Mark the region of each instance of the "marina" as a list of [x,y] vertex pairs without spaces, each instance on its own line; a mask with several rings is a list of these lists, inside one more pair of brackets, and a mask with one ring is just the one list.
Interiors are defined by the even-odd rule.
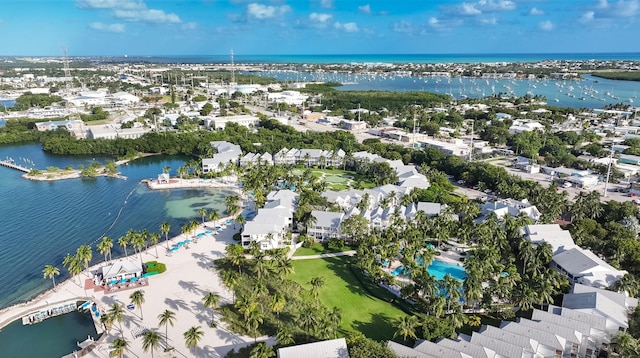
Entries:
[[25,173],[29,173],[32,169],[27,168],[17,164],[16,163],[13,158],[7,158],[7,159],[0,161],[0,166],[2,166],[20,171]]

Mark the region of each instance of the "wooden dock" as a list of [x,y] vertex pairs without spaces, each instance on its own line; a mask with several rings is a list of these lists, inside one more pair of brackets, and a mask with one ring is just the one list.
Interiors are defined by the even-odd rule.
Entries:
[[13,159],[6,159],[8,160],[4,160],[0,161],[0,166],[2,166],[28,173],[32,170],[31,169],[17,165]]

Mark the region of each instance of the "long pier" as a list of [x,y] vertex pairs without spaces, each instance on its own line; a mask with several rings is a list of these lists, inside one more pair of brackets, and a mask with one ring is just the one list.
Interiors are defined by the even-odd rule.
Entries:
[[0,161],[0,166],[2,166],[21,171],[25,173],[30,173],[31,169],[17,165],[13,159],[6,159],[8,160],[4,160]]

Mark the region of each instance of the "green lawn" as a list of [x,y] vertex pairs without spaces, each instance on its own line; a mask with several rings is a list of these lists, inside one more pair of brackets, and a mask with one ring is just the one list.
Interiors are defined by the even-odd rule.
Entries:
[[303,256],[316,255],[335,252],[346,251],[353,249],[348,246],[344,246],[343,250],[331,250],[327,248],[325,244],[320,243],[316,242],[310,248],[300,247],[294,252],[293,256]]
[[[396,318],[406,314],[391,304],[372,296],[365,291],[349,268],[350,257],[343,256],[324,259],[297,260],[293,262],[295,273],[288,277],[306,287],[310,288],[309,282],[312,277],[321,276],[326,284],[320,291],[320,301],[329,308],[336,307],[342,309],[342,322],[340,328],[342,334],[358,331],[375,340],[390,340],[395,332],[392,321]],[[388,297],[389,292],[381,292],[382,297]],[[373,289],[384,290],[377,287]]]

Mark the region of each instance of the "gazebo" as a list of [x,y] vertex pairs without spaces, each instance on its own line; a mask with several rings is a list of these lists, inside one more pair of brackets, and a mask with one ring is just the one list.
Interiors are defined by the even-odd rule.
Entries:
[[101,267],[101,270],[97,274],[100,280],[103,280],[107,282],[119,281],[124,280],[128,280],[132,278],[141,278],[143,271],[142,267],[139,263],[126,260],[122,260],[107,266]]

